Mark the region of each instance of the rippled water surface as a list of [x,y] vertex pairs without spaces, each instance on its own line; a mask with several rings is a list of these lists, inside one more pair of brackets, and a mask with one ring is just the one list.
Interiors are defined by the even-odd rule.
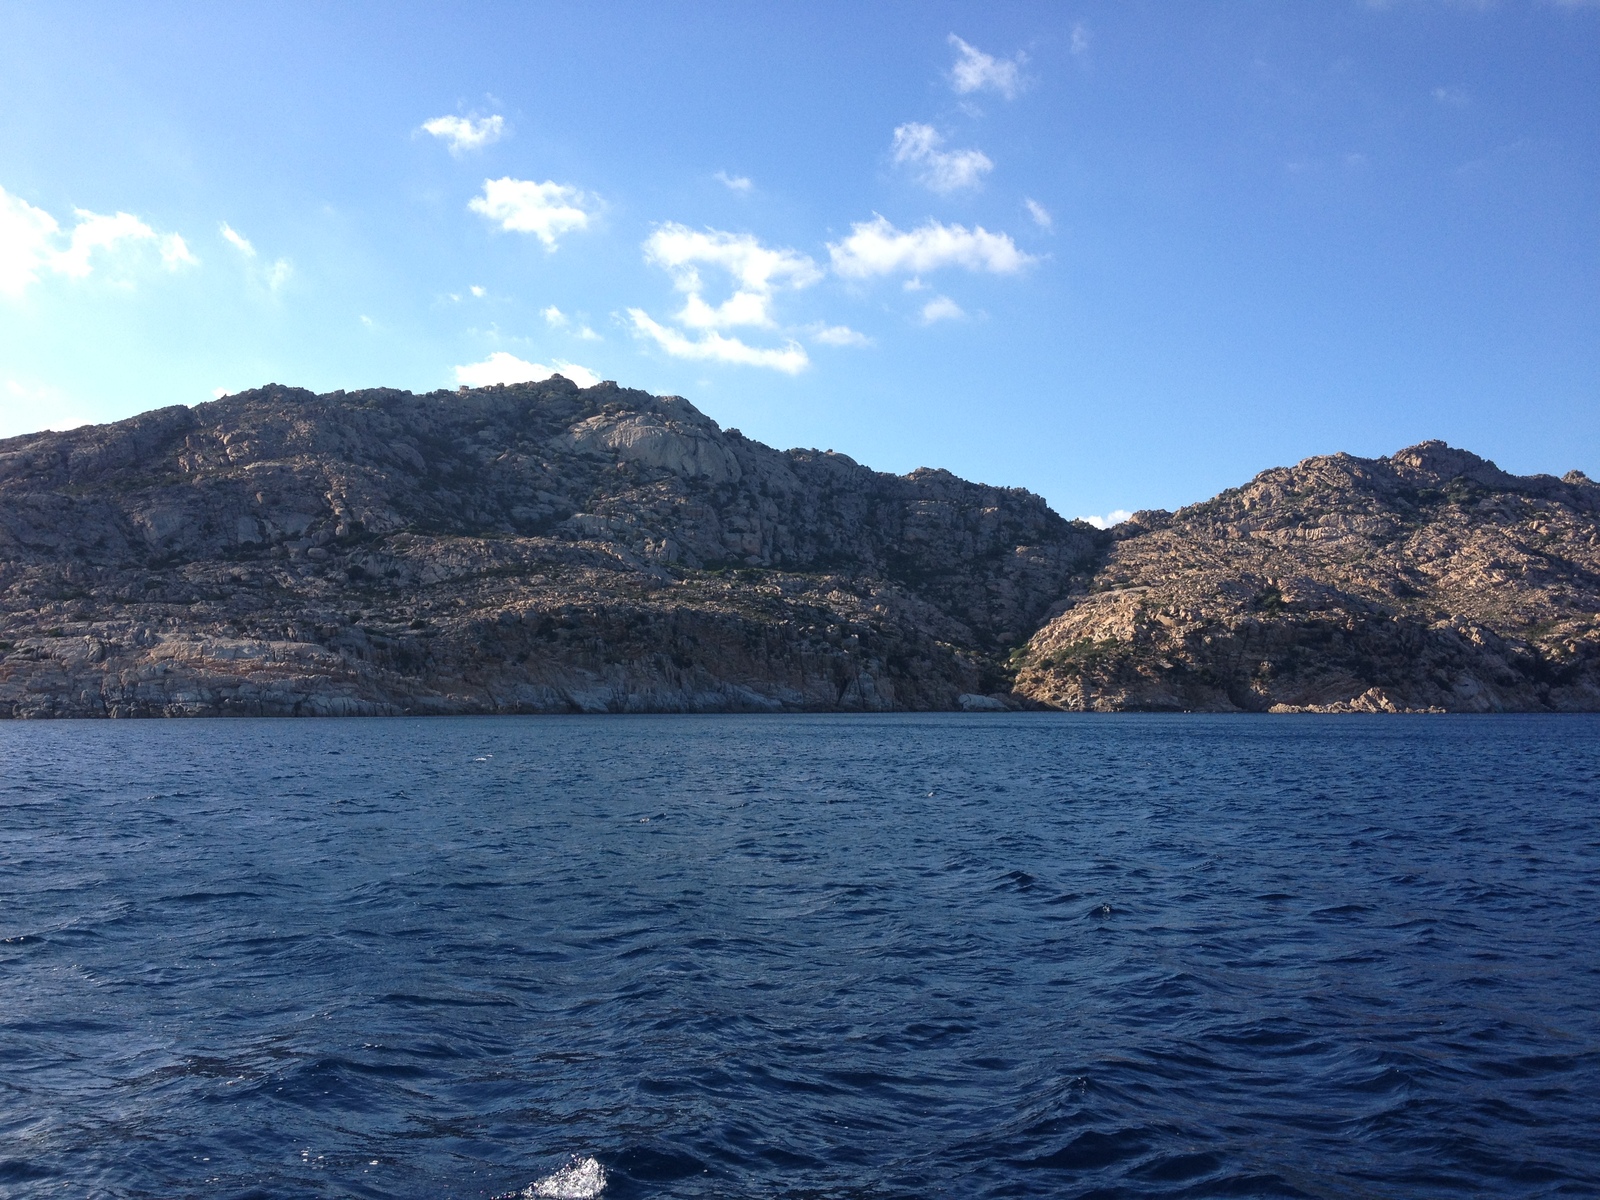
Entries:
[[1241,718],[1020,715],[0,724],[0,1194],[19,1197],[487,1197],[602,1168],[610,1197],[1600,1196],[1600,721],[1590,718]]

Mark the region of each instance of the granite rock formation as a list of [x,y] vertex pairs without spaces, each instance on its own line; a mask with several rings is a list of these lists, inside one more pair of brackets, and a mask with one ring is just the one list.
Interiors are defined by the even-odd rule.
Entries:
[[277,386],[107,425],[0,441],[0,716],[1068,709],[1255,711],[1600,710],[1600,488],[1582,475],[1517,477],[1439,442],[1381,458],[1317,457],[1176,513],[1145,512],[1109,533],[1064,520],[1027,491],[968,483],[938,469],[886,476],[831,451],[776,451],[715,424],[685,400],[555,378],[544,383],[420,395],[385,389],[323,395]]
[[1583,475],[1515,477],[1472,454],[1430,441],[1375,461],[1339,454],[1264,472],[1247,485],[1175,513],[1143,512],[1115,530],[1116,543],[1084,592],[1063,605],[1013,658],[1019,692],[1053,707],[1083,710],[1325,711],[1331,712],[1600,710],[1600,487]]
[[1045,611],[1092,568],[1105,537],[1055,515],[1037,495],[967,483],[941,470],[882,475],[830,451],[776,451],[716,425],[686,401],[603,385],[584,390],[559,377],[542,384],[417,395],[388,389],[321,395],[276,385],[191,408],[174,406],[112,425],[0,441],[0,714],[23,716],[949,709],[1014,705],[1003,655],[1033,632]]

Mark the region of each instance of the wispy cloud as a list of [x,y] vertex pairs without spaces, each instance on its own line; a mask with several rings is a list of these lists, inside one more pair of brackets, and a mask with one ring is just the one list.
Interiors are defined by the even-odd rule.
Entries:
[[720,170],[715,174],[715,178],[730,190],[740,194],[749,193],[753,187],[752,180],[744,176],[730,176],[727,172]]
[[978,149],[942,150],[943,138],[932,126],[916,123],[908,123],[895,128],[893,136],[893,160],[898,165],[910,167],[919,181],[932,190],[943,194],[980,185],[984,175],[993,169],[993,162]]
[[140,218],[125,212],[106,215],[75,208],[76,225],[67,234],[52,214],[0,189],[0,293],[18,298],[47,271],[73,278],[84,278],[92,272],[96,261],[138,244],[152,244],[166,270],[199,265],[184,239],[176,233],[159,234]]
[[1008,99],[1014,99],[1024,86],[1021,68],[1027,57],[1020,53],[1013,60],[1002,60],[978,50],[952,32],[947,41],[957,50],[957,59],[951,70],[951,83],[956,92],[963,95],[981,91],[993,91]]
[[873,344],[872,339],[866,335],[843,325],[813,326],[810,335],[812,340],[824,345],[840,347],[867,347]]
[[922,321],[926,324],[932,324],[939,321],[963,318],[966,314],[958,304],[946,296],[940,295],[926,303],[921,310]]
[[693,340],[680,331],[660,325],[641,309],[631,308],[627,312],[637,333],[651,339],[670,356],[686,359],[765,367],[789,374],[797,374],[809,366],[809,359],[803,347],[791,340],[781,348],[763,348],[750,346],[739,339],[710,331]]
[[932,220],[913,230],[902,232],[880,215],[870,221],[853,224],[850,236],[828,246],[834,270],[845,278],[863,278],[904,272],[913,275],[955,265],[977,273],[1014,274],[1037,260],[1020,250],[1007,234],[990,232],[979,226],[970,230],[960,225],[948,225]]
[[1070,43],[1070,52],[1075,56],[1081,56],[1088,52],[1091,39],[1087,27],[1081,22],[1076,22],[1072,28]]
[[478,150],[499,140],[503,136],[505,125],[502,115],[493,115],[476,120],[457,116],[443,116],[424,121],[420,130],[446,142],[451,153],[458,156],[470,151]]
[[576,188],[547,181],[541,183],[505,177],[484,181],[484,194],[469,201],[468,207],[509,231],[533,234],[544,244],[547,250],[554,250],[562,236],[569,232],[583,230],[588,227],[595,204],[594,198]]
[[231,227],[227,222],[222,222],[219,227],[221,236],[248,258],[254,258],[257,252],[250,241]]
[[183,266],[198,266],[199,261],[189,249],[186,242],[179,234],[173,233],[159,237],[159,249],[164,265],[171,271]]
[[556,306],[552,305],[542,310],[541,314],[548,325],[554,329],[558,329],[584,340],[598,341],[603,339],[592,328],[581,322],[576,322]]
[[1436,102],[1453,107],[1465,107],[1469,102],[1469,97],[1465,90],[1459,87],[1438,86],[1432,90],[1432,96]]
[[[264,267],[251,267],[249,275],[275,294],[293,276],[292,264],[286,258],[279,258]],[[219,224],[219,231],[222,238],[237,249],[248,261],[257,258],[257,250],[251,241],[225,221]]]
[[505,351],[495,351],[481,362],[454,367],[456,383],[472,387],[485,387],[493,385],[543,381],[559,373],[582,388],[592,387],[601,381],[599,376],[589,369],[574,363],[556,360],[554,366],[525,361]]
[[1024,198],[1024,206],[1037,226],[1046,230],[1053,230],[1054,224],[1052,214],[1042,205],[1031,198]]

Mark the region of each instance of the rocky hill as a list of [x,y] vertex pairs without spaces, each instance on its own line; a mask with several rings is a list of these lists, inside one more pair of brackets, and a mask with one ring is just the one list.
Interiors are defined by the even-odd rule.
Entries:
[[1265,472],[1249,484],[1175,513],[1144,512],[1116,530],[1117,541],[1084,594],[1072,597],[1014,657],[1018,692],[1058,708],[1108,710],[1403,711],[1600,710],[1600,487],[1583,475],[1516,477],[1471,454],[1431,441],[1376,461],[1339,454]]
[[542,384],[417,395],[388,389],[319,395],[277,386],[101,426],[0,441],[0,716],[1069,708],[1219,710],[1600,709],[1600,489],[1583,476],[1516,478],[1471,455],[1431,442],[1385,459],[1315,458],[1174,514],[1145,512],[1109,534],[1061,518],[1029,492],[968,483],[940,470],[883,475],[831,451],[777,451],[719,427],[683,399],[554,379]]
[[1106,538],[1021,490],[980,486],[931,469],[900,477],[876,473],[833,451],[776,451],[716,425],[686,401],[603,385],[584,390],[559,377],[543,384],[422,395],[386,390],[321,395],[275,385],[192,408],[172,407],[112,425],[0,441],[0,715],[84,715],[930,709],[999,705],[1010,690],[1003,655],[1033,632],[1046,610],[1092,570]]

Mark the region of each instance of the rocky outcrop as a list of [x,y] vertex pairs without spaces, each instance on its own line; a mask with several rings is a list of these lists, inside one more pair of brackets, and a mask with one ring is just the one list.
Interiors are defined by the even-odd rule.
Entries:
[[829,451],[776,451],[719,427],[686,401],[602,385],[584,390],[559,377],[543,384],[424,395],[387,390],[321,395],[275,385],[194,408],[167,408],[116,424],[0,441],[0,713],[18,716],[952,709],[977,702],[1015,706],[1003,655],[1032,632],[1046,610],[1090,570],[1106,538],[1059,517],[1031,493],[968,483],[940,470],[885,476]]
[[1176,513],[1146,512],[1118,529],[1116,544],[1082,595],[1071,597],[1013,658],[1019,693],[1057,708],[1107,710],[1395,712],[1399,711],[1600,710],[1600,487],[1582,475],[1515,477],[1470,454],[1431,441],[1376,461],[1338,454],[1263,473],[1247,485]]
[[277,386],[107,425],[0,441],[0,716],[316,714],[1094,709],[1346,712],[1600,710],[1600,488],[1582,475],[1513,477],[1474,455],[1430,442],[1375,461],[1338,454],[1263,473],[1247,485],[1176,513],[1144,512],[1109,534],[1060,517],[1027,491],[967,483],[942,470],[882,475],[830,451],[772,449],[719,426],[686,401],[603,385],[583,390],[559,377],[542,384],[417,395],[388,389],[323,395]]

